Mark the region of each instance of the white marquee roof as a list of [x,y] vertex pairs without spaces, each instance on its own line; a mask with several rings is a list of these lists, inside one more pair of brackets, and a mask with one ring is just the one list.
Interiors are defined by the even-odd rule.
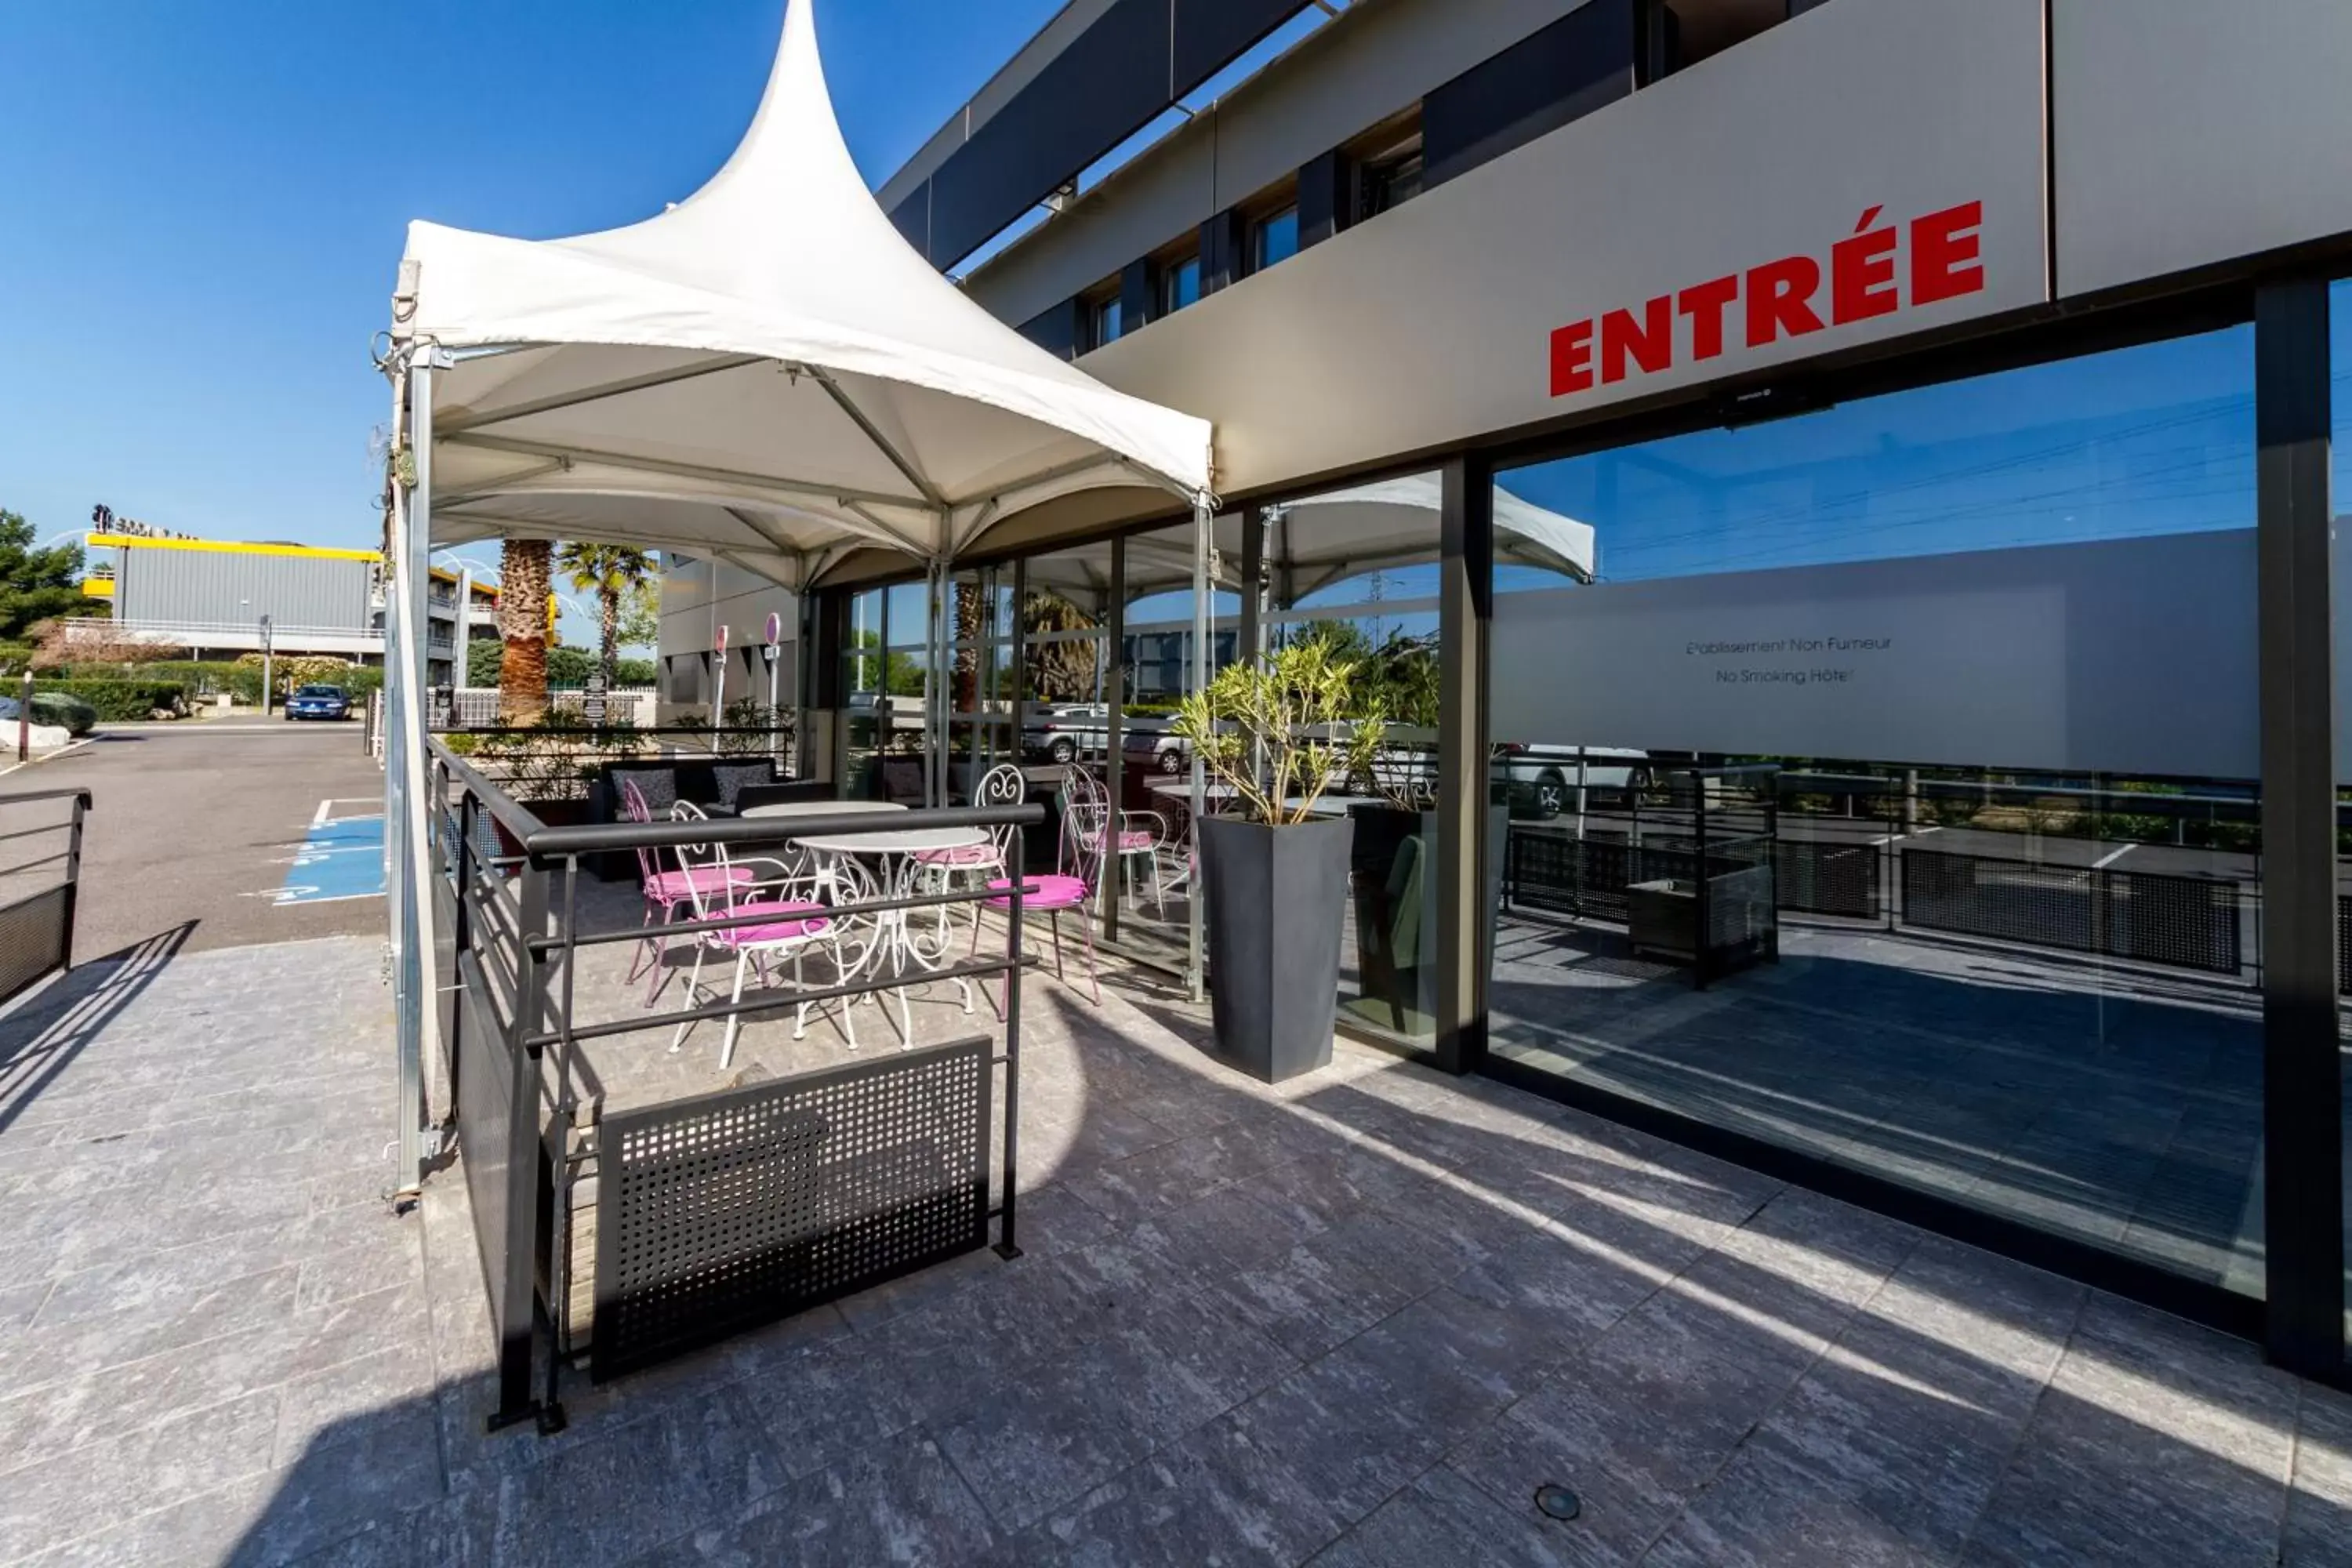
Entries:
[[436,546],[506,535],[591,539],[718,556],[790,585],[803,585],[850,548],[878,543],[926,557],[956,553],[996,519],[1070,490],[1140,482],[1198,497],[1212,488],[1210,425],[1109,389],[990,316],[907,245],[864,184],[841,138],[822,74],[811,0],[793,0],[778,57],[755,119],[732,157],[699,191],[659,215],[622,229],[535,242],[412,223],[395,305],[395,338],[435,341],[456,358],[436,378],[432,534]]

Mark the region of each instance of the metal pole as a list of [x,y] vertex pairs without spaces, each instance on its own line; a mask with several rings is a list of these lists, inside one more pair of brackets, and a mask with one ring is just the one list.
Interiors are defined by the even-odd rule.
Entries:
[[268,717],[273,705],[274,692],[274,642],[272,616],[266,611],[259,618],[258,632],[264,661],[263,682],[263,708],[265,720]]
[[394,453],[381,584],[383,599],[383,756],[385,771],[385,882],[387,900],[389,967],[394,991],[396,1071],[400,1090],[401,1173],[404,1184],[414,1176],[407,1148],[407,1092],[413,1061],[421,1073],[421,1057],[409,1028],[408,956],[410,936],[406,903],[410,891],[403,869],[408,862],[404,840],[408,820],[403,709],[411,696],[398,674],[402,663],[400,621],[395,584],[409,524],[409,489],[398,460],[409,439],[408,372],[404,365],[394,372]]
[[29,759],[29,718],[34,691],[34,676],[29,665],[23,677],[19,700],[19,717],[17,730],[17,760],[21,764]]
[[437,1021],[427,996],[433,973],[429,823],[434,805],[426,791],[425,694],[429,572],[434,372],[447,363],[439,352],[427,344],[410,365],[409,447],[413,473],[403,535],[395,541],[397,555],[393,602],[397,611],[400,658],[387,672],[387,686],[400,686],[401,844],[404,855],[394,878],[404,889],[400,901],[399,1011],[401,1177],[405,1190],[421,1184],[424,1161],[422,1060],[434,1043]]
[[[1190,666],[1189,695],[1198,696],[1209,681],[1212,583],[1211,563],[1214,512],[1204,494],[1194,501],[1193,623]],[[1204,998],[1203,933],[1204,889],[1200,887],[1198,834],[1206,805],[1204,761],[1198,747],[1193,747],[1190,765],[1190,805],[1194,840],[1192,853],[1194,873],[1187,882],[1188,926],[1186,979],[1190,997],[1196,1005]]]
[[[457,593],[456,638],[449,684],[453,691],[466,688],[469,680],[470,628],[472,571],[471,565],[461,565]],[[455,705],[453,698],[453,722],[455,718]]]

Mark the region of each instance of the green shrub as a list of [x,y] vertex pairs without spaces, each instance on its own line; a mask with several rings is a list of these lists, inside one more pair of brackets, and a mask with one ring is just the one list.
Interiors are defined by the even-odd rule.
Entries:
[[89,733],[100,719],[96,708],[88,701],[62,691],[36,691],[30,705],[30,717],[33,722],[66,729],[69,734],[79,737]]
[[36,712],[43,696],[60,694],[77,700],[90,711],[90,721],[132,722],[148,720],[156,710],[184,711],[188,689],[178,681],[132,680],[69,680],[40,683],[36,691]]

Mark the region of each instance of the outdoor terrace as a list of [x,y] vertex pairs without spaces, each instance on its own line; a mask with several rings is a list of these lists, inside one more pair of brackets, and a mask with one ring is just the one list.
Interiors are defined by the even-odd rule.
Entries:
[[[386,1210],[390,1021],[374,942],[353,940],[183,955],[140,953],[80,969],[0,1023],[0,1205],[10,1216],[0,1332],[0,1562],[427,1563],[2339,1563],[2352,1556],[2352,1399],[2273,1371],[2253,1347],[1486,1082],[1459,1081],[1342,1041],[1331,1068],[1272,1090],[1208,1063],[1202,1015],[1139,973],[1108,970],[1103,1001],[1034,977],[1025,990],[1019,1258],[982,1252],[603,1387],[569,1380],[564,1432],[486,1434],[495,1352],[462,1173],[440,1172],[408,1217]],[[604,1041],[593,1060],[612,1099],[686,1093],[846,1050],[826,1022],[794,1049],[787,1024],[755,1022],[724,1079],[712,1025],[673,1057],[659,1039]],[[925,1039],[995,1026],[934,986],[911,1009]],[[1548,1482],[1581,1494],[1575,1521],[1542,1518],[1532,1498]],[[893,1048],[869,1005],[860,1054]]]

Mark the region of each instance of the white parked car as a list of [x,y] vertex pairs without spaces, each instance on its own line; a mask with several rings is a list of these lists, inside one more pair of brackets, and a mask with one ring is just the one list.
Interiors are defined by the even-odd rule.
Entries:
[[1507,743],[1497,746],[1493,774],[1507,784],[1513,806],[1543,817],[1555,816],[1573,807],[1575,790],[1585,789],[1589,805],[1595,791],[1618,797],[1645,788],[1651,777],[1647,752],[1622,748]]

